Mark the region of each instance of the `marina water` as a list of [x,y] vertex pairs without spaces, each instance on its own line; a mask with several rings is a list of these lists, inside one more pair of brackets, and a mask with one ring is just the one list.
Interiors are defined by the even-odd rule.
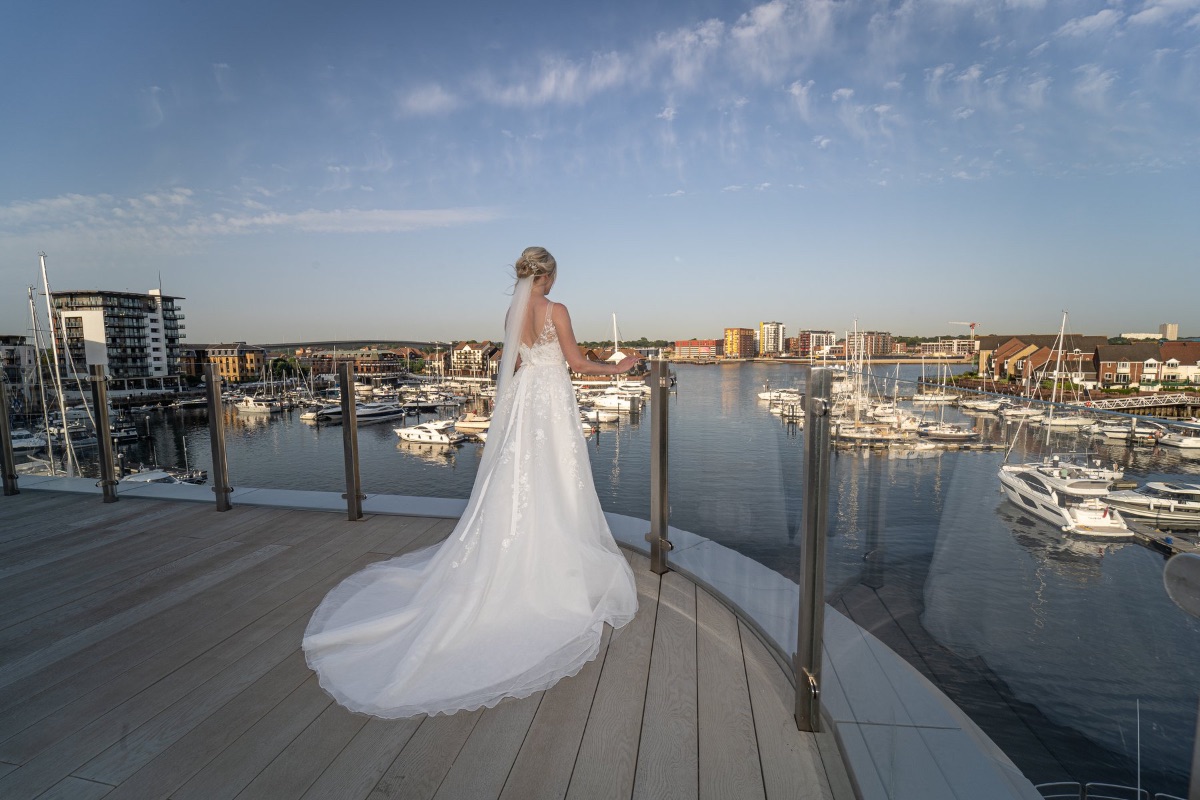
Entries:
[[[995,475],[1006,454],[1002,445],[993,450],[922,453],[834,449],[826,585],[829,602],[884,641],[958,703],[1035,783],[1059,780],[1099,781],[1136,786],[1140,711],[1141,786],[1183,796],[1192,752],[1200,671],[1200,623],[1170,602],[1162,585],[1163,556],[1133,543],[1097,543],[1068,536],[1003,500]],[[763,386],[803,388],[807,367],[744,362],[717,366],[674,365],[679,384],[670,401],[670,524],[719,541],[795,579],[801,535],[803,431],[774,417],[757,397]],[[296,413],[242,416],[225,410],[230,481],[235,486],[344,492],[342,429],[303,424]],[[360,462],[364,492],[467,498],[483,446],[472,442],[456,448],[400,443],[388,423],[359,429]],[[986,443],[1016,443],[1010,460],[1033,460],[1054,452],[1088,451],[1126,468],[1128,478],[1200,480],[1200,461],[1178,451],[1094,444],[1081,434],[1055,434],[1047,445],[1043,429],[935,408],[924,413],[973,425]],[[603,426],[588,442],[595,484],[605,510],[649,518],[649,416]],[[130,460],[183,466],[185,447],[191,466],[209,467],[207,416],[202,412],[158,412],[147,421],[152,437],[128,451]],[[898,375],[911,395],[918,368],[874,368],[887,389]]]

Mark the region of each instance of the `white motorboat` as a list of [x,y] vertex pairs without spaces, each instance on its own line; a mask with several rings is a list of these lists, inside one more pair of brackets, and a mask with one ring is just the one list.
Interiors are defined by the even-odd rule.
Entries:
[[1128,537],[1132,535],[1119,511],[1106,505],[1100,498],[1108,494],[1111,478],[1098,479],[1094,471],[1066,462],[1032,464],[1002,465],[998,474],[1003,493],[1015,505],[1057,526],[1065,532],[1090,536],[1115,537]]
[[1036,420],[1036,424],[1057,430],[1076,430],[1094,425],[1094,419],[1078,414],[1068,414],[1056,414],[1044,416]]
[[1127,517],[1143,519],[1161,527],[1183,527],[1200,530],[1200,483],[1151,482],[1135,489],[1112,492],[1103,499],[1105,503],[1119,510]]
[[120,479],[119,482],[126,484],[146,484],[150,483],[163,484],[175,484],[184,483],[172,475],[164,470],[158,469],[150,469],[132,473]]
[[281,402],[275,398],[255,397],[245,397],[235,405],[238,413],[253,414],[268,414],[279,413],[283,410]]
[[787,389],[771,390],[758,393],[758,399],[771,402],[798,403],[802,401],[803,395],[799,391]]
[[641,398],[637,396],[614,394],[605,394],[595,397],[592,402],[595,408],[603,410],[615,411],[625,413],[633,413],[639,411],[641,407]]
[[13,429],[10,438],[13,451],[31,451],[43,449],[47,446],[47,441],[45,437],[30,432],[24,429]]
[[606,410],[594,408],[583,408],[580,415],[590,422],[608,423],[617,422],[620,418],[619,412]]
[[300,420],[308,422],[327,422],[336,418],[340,421],[342,414],[342,409],[340,404],[334,404],[322,405],[316,408],[301,413]]
[[920,426],[917,430],[918,435],[932,442],[944,442],[948,443],[973,441],[980,438],[980,433],[960,425],[949,423],[929,423]]
[[973,399],[960,399],[959,408],[965,411],[992,412],[1000,411],[1004,405],[1003,401],[997,399],[979,398]]
[[945,392],[936,391],[934,392],[917,392],[912,396],[911,401],[915,404],[952,404],[957,401],[957,396],[953,394]]
[[1153,444],[1163,432],[1163,427],[1138,421],[1132,424],[1121,421],[1098,422],[1091,426],[1090,431],[1093,435],[1116,441],[1132,441],[1136,444]]
[[454,424],[455,429],[466,434],[476,435],[487,431],[490,425],[491,415],[482,415],[469,412],[455,421]]
[[357,403],[355,407],[355,418],[358,425],[372,424],[395,419],[404,416],[407,412],[400,404],[393,402],[371,402],[369,403]]
[[454,420],[437,420],[402,428],[395,428],[394,432],[404,441],[418,442],[436,444],[457,444],[465,439],[465,435],[454,429]]
[[114,444],[125,444],[139,441],[140,435],[139,431],[134,425],[121,424],[112,424],[110,428],[111,437]]
[[1160,445],[1176,448],[1191,450],[1200,449],[1200,431],[1189,429],[1185,431],[1171,431],[1162,435],[1158,440]]
[[1042,411],[1035,409],[1031,406],[1009,406],[1000,410],[1000,415],[1007,420],[1020,420],[1033,421],[1041,418],[1045,415]]

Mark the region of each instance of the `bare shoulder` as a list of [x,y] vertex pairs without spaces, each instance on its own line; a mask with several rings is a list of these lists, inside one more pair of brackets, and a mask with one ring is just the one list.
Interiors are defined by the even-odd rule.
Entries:
[[569,311],[564,304],[557,302],[552,302],[553,307],[551,314],[557,321],[570,319]]

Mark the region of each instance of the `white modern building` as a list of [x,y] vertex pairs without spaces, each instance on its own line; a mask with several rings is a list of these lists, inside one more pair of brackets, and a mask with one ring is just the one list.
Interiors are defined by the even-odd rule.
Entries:
[[758,352],[760,356],[765,356],[782,353],[784,349],[784,341],[786,337],[786,330],[784,324],[779,322],[765,322],[760,322],[759,331]]
[[58,319],[55,323],[62,367],[69,374],[86,375],[92,365],[103,365],[109,378],[124,382],[124,387],[163,388],[168,383],[177,384],[180,371],[181,344],[184,337],[184,317],[176,302],[184,298],[163,295],[158,289],[144,294],[100,290],[54,292],[53,300]]

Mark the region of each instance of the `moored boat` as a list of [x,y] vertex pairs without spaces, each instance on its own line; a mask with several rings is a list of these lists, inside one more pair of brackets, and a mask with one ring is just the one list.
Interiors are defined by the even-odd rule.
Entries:
[[1112,537],[1128,537],[1132,535],[1119,511],[1106,505],[1100,498],[1108,494],[1112,479],[1085,467],[1065,462],[1002,465],[998,473],[1002,491],[1013,504],[1057,526],[1065,532],[1089,536]]
[[1200,484],[1172,482],[1151,482],[1132,490],[1123,490],[1110,493],[1103,499],[1106,504],[1119,510],[1127,517],[1146,520],[1158,526],[1200,529]]
[[402,428],[395,428],[394,431],[402,440],[407,441],[435,444],[457,444],[465,439],[465,435],[454,429],[454,420],[438,420]]

